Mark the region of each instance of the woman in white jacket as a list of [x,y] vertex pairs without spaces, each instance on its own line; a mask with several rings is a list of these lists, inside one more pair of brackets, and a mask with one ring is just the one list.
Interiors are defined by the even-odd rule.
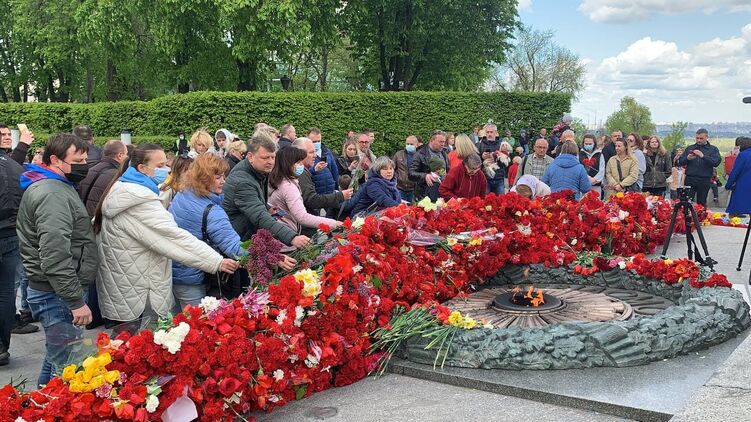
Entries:
[[101,261],[98,274],[97,285],[102,316],[114,322],[128,322],[143,317],[166,316],[173,309],[174,303],[172,291],[172,259],[212,274],[221,271],[232,273],[240,266],[236,261],[224,258],[209,246],[178,226],[171,215],[159,201],[157,184],[152,180],[157,170],[167,165],[166,155],[160,146],[153,144],[144,144],[135,149],[123,175],[114,181],[102,197],[96,211],[94,224]]

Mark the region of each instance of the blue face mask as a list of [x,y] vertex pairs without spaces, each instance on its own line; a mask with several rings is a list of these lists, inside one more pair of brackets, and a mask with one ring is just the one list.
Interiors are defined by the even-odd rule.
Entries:
[[412,153],[414,153],[416,150],[416,146],[414,145],[406,145],[405,148],[406,151]]
[[583,149],[588,152],[590,152],[594,149],[594,145],[590,144],[585,144],[584,146],[583,144]]
[[153,181],[158,185],[162,184],[167,178],[169,174],[170,169],[165,167],[161,168],[157,168],[156,167],[154,176],[150,177],[152,181]]
[[322,150],[322,144],[319,142],[315,142],[314,144],[313,142],[314,149],[316,153],[316,155],[320,155],[320,153]]
[[297,177],[298,177],[303,174],[303,173],[305,170],[304,166],[301,164],[296,164],[294,170],[296,178]]

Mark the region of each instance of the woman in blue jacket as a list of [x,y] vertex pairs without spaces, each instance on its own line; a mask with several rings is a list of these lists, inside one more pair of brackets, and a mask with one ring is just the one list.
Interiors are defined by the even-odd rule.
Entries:
[[357,202],[352,211],[353,216],[364,211],[378,211],[387,208],[399,205],[401,203],[401,199],[394,176],[395,172],[395,164],[390,158],[383,156],[375,160],[371,166],[366,184],[360,189]]
[[726,212],[733,215],[751,214],[751,139],[745,137],[740,144],[740,152],[737,156],[731,172],[726,182],[725,189],[733,192],[732,193]]
[[557,192],[565,190],[573,190],[577,200],[584,194],[590,191],[591,187],[591,183],[585,168],[579,161],[578,157],[579,151],[578,147],[574,141],[566,141],[561,148],[560,154],[545,171],[542,181],[549,186],[552,192]]
[[[202,154],[196,158],[190,168],[181,181],[182,190],[172,200],[169,210],[179,227],[189,232],[197,238],[205,241],[226,257],[234,258],[248,253],[240,245],[240,237],[234,230],[225,211],[221,208],[224,176],[228,166],[226,161],[214,154]],[[172,267],[173,293],[180,310],[187,304],[198,305],[207,292],[202,271],[173,261]],[[204,213],[206,214],[208,240],[203,240],[202,229]]]

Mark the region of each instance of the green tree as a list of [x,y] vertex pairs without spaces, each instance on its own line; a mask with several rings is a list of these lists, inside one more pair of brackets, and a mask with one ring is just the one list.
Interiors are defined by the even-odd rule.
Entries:
[[616,111],[608,117],[605,124],[608,131],[621,130],[624,134],[634,132],[639,134],[650,135],[655,133],[656,127],[652,120],[651,112],[647,106],[639,103],[632,97],[626,96],[620,100],[620,109]]
[[668,151],[672,151],[677,145],[683,145],[685,138],[685,131],[688,127],[688,123],[679,121],[671,124],[671,131],[662,141],[663,145]]
[[523,26],[515,34],[516,42],[506,61],[497,68],[490,80],[491,88],[507,91],[512,90],[519,90],[533,92],[561,92],[571,94],[574,98],[584,89],[586,70],[578,55],[554,42],[554,31],[542,31],[536,30],[529,26]]
[[372,85],[386,91],[421,89],[478,89],[487,77],[492,63],[502,63],[510,46],[509,41],[517,24],[516,0],[477,0],[469,8],[465,3],[452,0],[422,0],[412,1],[390,0],[353,0],[346,2],[343,10],[346,24],[345,32],[355,47],[354,54],[366,63]]

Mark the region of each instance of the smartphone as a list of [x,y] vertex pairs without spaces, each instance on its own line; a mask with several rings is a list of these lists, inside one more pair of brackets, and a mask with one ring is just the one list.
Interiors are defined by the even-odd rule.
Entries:
[[322,155],[319,160],[319,162],[323,162],[325,163],[327,162],[327,158],[326,155]]
[[30,131],[25,123],[19,123],[18,122],[17,127],[21,133],[28,132]]

